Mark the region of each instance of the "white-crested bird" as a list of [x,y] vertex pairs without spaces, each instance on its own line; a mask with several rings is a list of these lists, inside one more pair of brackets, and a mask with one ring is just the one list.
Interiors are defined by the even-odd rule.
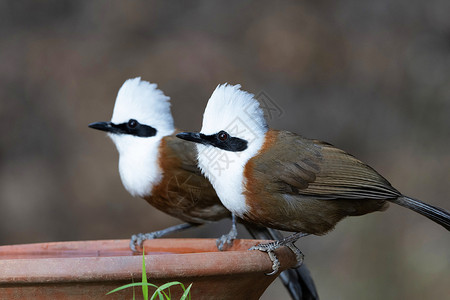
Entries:
[[[170,107],[169,98],[154,84],[144,81],[139,78],[128,79],[119,90],[110,122],[94,122],[89,127],[107,132],[119,151],[119,170],[121,179],[124,186],[131,195],[140,197],[156,208],[187,223],[173,226],[163,230],[151,233],[134,235],[131,240],[130,247],[135,251],[137,246],[141,246],[145,239],[157,238],[176,231],[230,217],[230,213],[221,203],[209,181],[203,176],[197,166],[195,145],[175,137],[175,129]],[[306,267],[302,267],[295,270],[287,270],[280,275],[283,282],[294,299],[318,299],[314,283]],[[249,224],[243,224],[255,238],[272,240],[277,238],[278,233]],[[224,244],[232,242],[236,234],[234,221],[233,228],[230,233],[218,239],[218,247],[222,248]]]
[[[296,233],[274,243],[258,245],[254,249],[265,251],[272,255],[274,250],[283,245],[289,246],[295,252],[293,243],[304,234],[322,235],[333,229],[340,220],[348,216],[358,216],[372,212],[385,210],[391,202],[413,210],[450,230],[450,215],[448,211],[405,196],[398,191],[384,178],[373,169],[351,155],[327,143],[303,137],[294,133],[269,129],[259,104],[252,94],[240,90],[240,84],[235,86],[224,84],[217,87],[210,98],[205,109],[201,131],[178,133],[179,138],[197,143],[198,163],[201,170],[212,183],[222,203],[233,213],[244,220],[262,226]],[[274,272],[277,267],[275,257]]]

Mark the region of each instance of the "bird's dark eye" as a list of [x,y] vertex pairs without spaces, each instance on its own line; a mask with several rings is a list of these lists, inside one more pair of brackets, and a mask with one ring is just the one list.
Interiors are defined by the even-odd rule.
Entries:
[[223,141],[227,140],[229,136],[228,133],[227,133],[224,131],[220,131],[217,136],[218,136],[218,139],[222,141]]
[[130,119],[128,122],[127,126],[130,128],[136,128],[136,127],[138,124],[138,122],[134,119]]

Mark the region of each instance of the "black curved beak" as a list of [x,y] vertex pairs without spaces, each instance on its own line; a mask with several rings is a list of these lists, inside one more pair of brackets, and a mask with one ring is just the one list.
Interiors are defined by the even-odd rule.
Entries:
[[205,139],[205,135],[202,134],[197,132],[181,132],[183,133],[179,133],[175,136],[181,139],[197,143],[202,144],[209,144],[207,140]]
[[113,123],[111,122],[95,122],[90,124],[89,123],[88,127],[99,130],[109,132],[115,132],[116,130]]

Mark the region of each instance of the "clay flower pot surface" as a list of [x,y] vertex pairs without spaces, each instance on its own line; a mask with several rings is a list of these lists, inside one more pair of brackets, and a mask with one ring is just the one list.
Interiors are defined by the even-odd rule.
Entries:
[[[61,242],[0,246],[0,299],[132,299],[133,292],[132,288],[108,295],[106,293],[122,285],[134,282],[141,282],[142,270],[142,253],[133,253],[129,248],[129,240],[105,240],[96,241]],[[144,241],[147,281],[158,286],[171,281],[181,281],[186,287],[193,282],[191,290],[192,299],[258,299],[276,277],[264,275],[272,270],[272,264],[267,254],[259,251],[248,251],[247,249],[261,241],[249,240],[236,240],[232,248],[222,252],[218,251],[214,239],[158,239]],[[296,265],[295,256],[286,246],[275,251],[282,264],[281,271]],[[181,287],[175,285],[171,290],[172,299],[179,299],[182,293]],[[135,287],[136,299],[142,299],[141,287]]]

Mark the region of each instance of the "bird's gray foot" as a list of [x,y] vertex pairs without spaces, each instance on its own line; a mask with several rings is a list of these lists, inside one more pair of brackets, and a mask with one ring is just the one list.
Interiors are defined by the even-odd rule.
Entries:
[[226,249],[226,248],[230,248],[233,244],[234,240],[236,239],[237,235],[236,219],[233,213],[232,215],[232,226],[230,232],[222,236],[216,240],[216,245],[219,251],[227,250]]
[[145,240],[154,239],[158,237],[158,236],[155,231],[151,233],[145,233],[147,234],[140,233],[133,235],[132,236],[130,240],[130,248],[133,252],[137,252],[137,248],[142,248],[143,243]]
[[279,241],[274,241],[276,242],[272,242],[263,244],[259,244],[248,249],[251,250],[258,250],[263,252],[267,252],[271,261],[272,261],[272,269],[273,271],[269,273],[266,273],[266,275],[272,275],[277,273],[281,265],[274,251],[277,249],[282,246]]
[[237,231],[232,228],[228,234],[225,234],[223,235],[219,238],[217,238],[216,243],[217,248],[221,251],[225,250],[233,245],[233,243],[237,236]]
[[296,247],[294,243],[287,243],[286,246],[296,255],[297,265],[293,268],[297,268],[299,267],[303,264],[304,258],[304,254]]
[[137,248],[142,248],[144,241],[147,240],[159,238],[168,234],[175,232],[184,230],[195,226],[199,226],[199,224],[184,223],[178,225],[172,226],[162,230],[144,234],[142,233],[136,234],[131,237],[130,244],[130,248],[133,252],[137,252]]
[[280,265],[280,263],[274,252],[274,251],[282,246],[286,246],[296,255],[297,263],[295,267],[299,267],[303,263],[304,257],[303,253],[294,245],[295,241],[304,236],[309,235],[302,233],[295,233],[281,240],[263,244],[259,244],[250,248],[249,250],[258,250],[263,252],[267,252],[273,264],[272,267],[272,272],[265,274],[268,275],[272,275],[278,272]]

